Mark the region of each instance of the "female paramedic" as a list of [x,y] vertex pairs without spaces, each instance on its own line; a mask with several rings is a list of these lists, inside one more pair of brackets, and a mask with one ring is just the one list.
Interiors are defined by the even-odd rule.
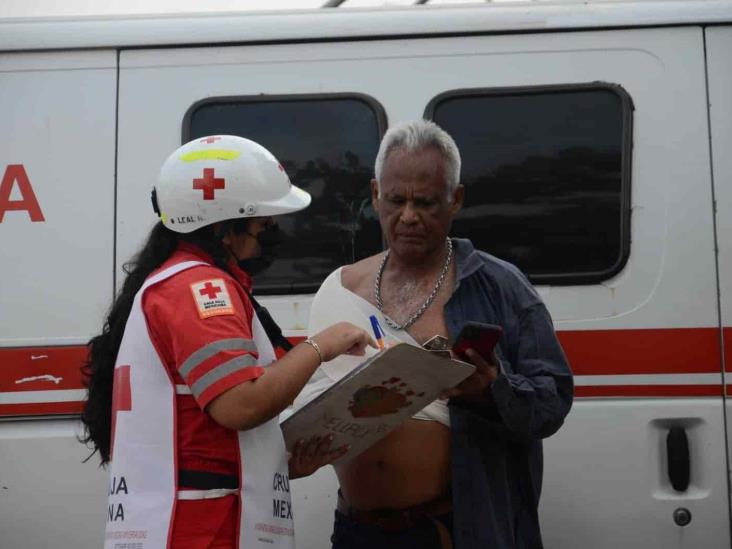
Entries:
[[153,205],[161,219],[132,263],[124,268],[129,273],[100,334],[90,341],[90,358],[85,368],[89,397],[82,417],[86,430],[84,440],[99,451],[102,463],[111,466],[105,547],[114,549],[293,548],[294,544],[289,478],[305,475],[340,456],[346,448],[331,449],[329,440],[299,443],[288,462],[277,415],[290,404],[320,363],[344,353],[362,355],[372,340],[366,332],[348,323],[336,324],[299,344],[277,361],[269,335],[283,339],[277,327],[251,297],[251,276],[267,264],[268,252],[278,229],[272,216],[304,209],[312,197],[291,183],[281,165],[269,151],[248,139],[222,135],[193,140],[176,150],[163,164],[153,192]]

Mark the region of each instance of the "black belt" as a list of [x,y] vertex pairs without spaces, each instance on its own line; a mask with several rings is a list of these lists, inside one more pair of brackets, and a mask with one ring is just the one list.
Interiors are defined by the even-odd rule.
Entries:
[[433,519],[439,516],[452,512],[452,499],[450,493],[434,500],[413,506],[408,508],[396,509],[387,508],[367,510],[358,509],[350,506],[339,489],[337,504],[337,510],[357,522],[372,524],[386,531],[398,531],[413,527],[423,519]]
[[239,489],[239,480],[237,476],[202,471],[188,470],[179,470],[178,475],[178,487],[183,488],[199,490],[228,489]]

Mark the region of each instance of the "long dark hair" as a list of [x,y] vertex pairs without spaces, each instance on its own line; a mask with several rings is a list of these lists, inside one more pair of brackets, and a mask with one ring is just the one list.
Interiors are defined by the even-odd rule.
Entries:
[[120,345],[135,296],[149,275],[170,257],[182,240],[194,244],[212,257],[215,265],[227,272],[228,253],[219,236],[232,229],[236,232],[241,232],[244,219],[217,224],[216,230],[210,225],[187,234],[180,234],[169,230],[160,222],[154,226],[145,243],[132,260],[124,265],[123,269],[127,276],[119,293],[114,300],[100,334],[92,338],[88,344],[89,350],[88,361],[81,369],[88,396],[81,418],[86,431],[80,441],[92,446],[94,450],[87,460],[98,450],[102,466],[107,464],[110,458],[111,414],[114,368]]

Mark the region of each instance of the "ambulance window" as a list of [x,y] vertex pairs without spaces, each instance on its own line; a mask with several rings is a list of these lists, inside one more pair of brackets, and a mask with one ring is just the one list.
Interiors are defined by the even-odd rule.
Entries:
[[383,108],[372,98],[354,94],[312,96],[279,96],[208,99],[193,105],[185,117],[183,141],[212,134],[233,134],[253,139],[271,151],[284,166],[292,182],[312,195],[312,204],[303,211],[278,218],[283,240],[273,264],[255,279],[255,289],[262,294],[306,293],[314,291],[329,273],[340,265],[351,263],[382,250],[380,227],[370,203],[370,185],[374,162],[386,123]]
[[439,95],[428,106],[424,117],[432,119],[454,137],[462,155],[462,181],[466,190],[465,204],[453,225],[453,235],[471,238],[477,247],[517,265],[536,283],[561,284],[586,284],[609,278],[621,270],[628,258],[630,241],[630,165],[632,108],[629,96],[618,86],[595,83],[573,86],[485,90],[460,90]]

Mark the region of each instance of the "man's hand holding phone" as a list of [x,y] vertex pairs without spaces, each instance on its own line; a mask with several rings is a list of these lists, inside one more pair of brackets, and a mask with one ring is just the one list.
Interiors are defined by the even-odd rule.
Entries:
[[485,396],[492,382],[496,379],[498,372],[498,361],[495,351],[495,346],[503,332],[500,326],[471,322],[467,322],[461,331],[453,347],[453,352],[459,359],[467,361],[476,366],[476,371],[457,386],[443,392],[440,398],[463,398],[467,400],[474,400]]

